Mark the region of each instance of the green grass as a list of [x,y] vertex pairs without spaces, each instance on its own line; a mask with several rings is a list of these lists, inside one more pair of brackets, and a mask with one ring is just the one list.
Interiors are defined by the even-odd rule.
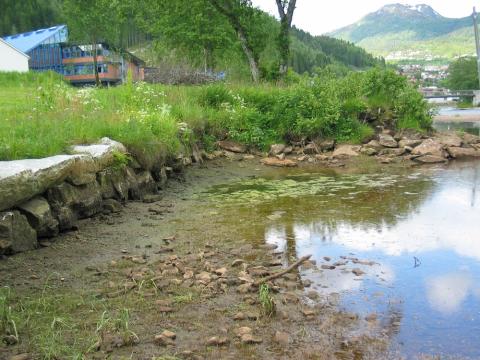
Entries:
[[[414,89],[394,73],[376,70],[363,73],[352,73],[340,78],[330,72],[320,73],[314,78],[298,77],[289,85],[260,84],[255,86],[248,84],[221,84],[206,86],[169,86],[127,83],[121,86],[106,88],[73,88],[54,73],[32,73],[22,74],[0,73],[0,160],[44,157],[68,152],[71,145],[93,143],[104,137],[109,137],[126,145],[130,153],[147,169],[158,163],[164,163],[177,157],[178,153],[189,153],[192,143],[199,143],[211,150],[216,140],[227,137],[257,148],[267,148],[271,143],[302,139],[333,138],[340,142],[359,142],[372,134],[373,124],[363,123],[364,113],[382,107],[399,120],[409,118],[408,126],[423,128],[429,125],[427,109]],[[374,99],[383,99],[379,104]]]

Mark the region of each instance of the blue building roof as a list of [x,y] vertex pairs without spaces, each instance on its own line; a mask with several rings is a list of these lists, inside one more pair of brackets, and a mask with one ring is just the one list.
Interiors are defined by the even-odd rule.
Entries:
[[[14,35],[5,37],[2,39],[23,52],[26,53],[44,42],[55,35],[60,34],[66,33],[67,27],[66,25],[60,25],[52,27]],[[66,36],[58,36],[57,38],[63,41],[67,41]]]

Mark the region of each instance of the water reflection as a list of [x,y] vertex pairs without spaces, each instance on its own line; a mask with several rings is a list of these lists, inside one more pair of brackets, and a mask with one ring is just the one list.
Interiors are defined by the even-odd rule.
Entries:
[[461,308],[462,304],[471,290],[473,285],[473,278],[471,274],[467,272],[459,272],[433,277],[426,280],[426,290],[428,302],[432,308],[444,314],[448,315],[458,311]]
[[[335,270],[320,269],[304,271],[303,276],[313,281],[313,288],[326,296],[339,296],[340,306],[360,314],[377,313],[384,330],[395,335],[397,343],[403,345],[403,351],[407,356],[420,353],[480,356],[480,345],[476,336],[480,331],[480,209],[478,192],[480,163],[455,163],[449,168],[426,168],[414,171],[397,170],[393,173],[377,174],[303,173],[299,170],[241,183],[229,184],[213,189],[209,196],[222,210],[226,223],[231,224],[235,218],[235,230],[243,233],[247,240],[256,241],[261,237],[268,243],[276,244],[285,253],[284,261],[311,253],[319,265],[337,263]],[[351,271],[358,267],[364,274],[359,276]],[[326,255],[331,261],[323,260]]]

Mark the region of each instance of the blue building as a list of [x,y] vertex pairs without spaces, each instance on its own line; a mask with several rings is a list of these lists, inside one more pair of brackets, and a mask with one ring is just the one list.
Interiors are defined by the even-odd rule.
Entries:
[[64,75],[65,79],[74,84],[82,85],[95,83],[94,53],[96,53],[97,71],[100,81],[105,84],[115,84],[124,82],[127,77],[127,73],[131,72],[134,81],[143,80],[144,75],[143,70],[144,62],[127,51],[118,49],[111,49],[108,44],[102,43],[93,45],[89,44],[72,44],[68,42],[68,29],[66,24],[5,37],[3,40],[30,57],[29,62],[29,69],[36,71],[54,71]]
[[68,29],[66,25],[60,25],[52,27],[10,36],[4,37],[3,40],[9,43],[30,57],[29,62],[29,70],[42,71],[52,70],[62,74],[64,73],[64,69],[62,51],[62,47],[68,40]]

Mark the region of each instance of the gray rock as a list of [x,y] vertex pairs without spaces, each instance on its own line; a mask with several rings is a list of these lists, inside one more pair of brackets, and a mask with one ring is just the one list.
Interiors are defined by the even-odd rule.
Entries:
[[58,205],[52,205],[52,211],[54,218],[58,220],[59,226],[59,231],[64,231],[69,230],[75,227],[77,222],[77,215],[69,207]]
[[37,236],[36,231],[29,225],[27,218],[18,211],[11,211],[0,213],[0,254],[8,254],[26,251],[34,249],[38,247]]
[[98,144],[88,145],[79,145],[72,147],[71,151],[75,154],[83,154],[88,155],[90,159],[92,159],[94,167],[91,172],[95,173],[109,166],[115,162],[115,153],[121,153],[125,154],[127,151],[124,145],[108,138],[103,137]]
[[412,155],[416,155],[420,156],[429,155],[433,156],[437,158],[445,158],[445,152],[443,149],[443,145],[437,141],[436,141],[432,139],[426,139],[419,145],[413,149],[412,154]]
[[59,184],[68,178],[74,184],[84,184],[91,181],[93,177],[87,174],[93,174],[114,163],[114,153],[120,151],[126,151],[122,145],[107,138],[103,138],[100,144],[81,146],[76,146],[71,150],[76,155],[62,155],[54,156],[42,159],[29,159],[14,161],[4,161],[0,162],[0,211],[10,208],[43,193],[48,189],[55,185]]
[[147,194],[153,193],[157,191],[156,183],[153,178],[150,172],[145,170],[135,175],[135,181],[130,181],[131,186],[129,190],[129,197],[134,200],[143,200],[143,197]]
[[168,181],[167,170],[166,172],[166,167],[162,166],[159,170],[156,170],[152,171],[152,175],[154,179],[157,183],[157,187],[161,189],[164,189]]
[[417,162],[430,164],[435,163],[443,163],[447,162],[447,158],[446,160],[443,156],[427,155],[421,155],[423,156],[415,157],[413,160]]
[[118,213],[122,211],[123,207],[117,200],[113,199],[107,199],[103,201],[103,209],[111,213]]
[[373,156],[377,154],[378,152],[378,150],[372,147],[364,146],[363,146],[360,151],[363,154],[369,156]]
[[273,156],[279,155],[283,153],[286,148],[286,145],[282,144],[274,144],[272,145],[271,145],[269,154]]
[[391,135],[381,133],[383,134],[379,134],[379,144],[385,147],[390,148],[396,148],[398,147],[398,143],[397,142]]
[[466,133],[465,132],[462,136],[463,142],[468,145],[479,144],[480,144],[480,137],[472,134]]
[[50,187],[63,181],[70,173],[72,167],[80,156],[60,155],[42,159],[29,159],[14,161],[4,161],[0,162],[0,211],[10,208],[31,198],[46,191]]
[[379,153],[380,156],[394,156],[392,157],[398,156],[402,156],[406,152],[405,148],[385,148],[387,149],[382,149]]
[[218,145],[221,149],[235,153],[245,153],[247,149],[244,145],[233,141],[223,140],[225,141],[220,141],[217,143]]
[[361,148],[361,146],[353,145],[339,145],[335,150],[332,155],[333,158],[337,158],[352,157],[359,156],[359,152]]
[[30,224],[36,231],[38,237],[54,237],[58,235],[59,231],[59,222],[54,218],[49,204],[46,199],[40,196],[38,196],[18,206],[21,211],[27,218]]
[[443,133],[438,136],[437,141],[446,147],[461,147],[462,145],[462,140],[457,134],[453,133]]
[[69,183],[65,182],[57,186],[53,187],[47,191],[47,198],[50,204],[55,204],[58,208],[65,207],[70,207],[79,218],[85,218],[90,217],[98,213],[102,210],[102,198],[100,186],[97,182],[79,186],[74,186]]
[[365,145],[363,146],[373,148],[378,150],[382,148],[382,144],[381,146],[380,143],[376,140],[372,140],[370,141]]
[[317,154],[319,149],[317,147],[314,143],[308,143],[303,149],[303,153],[305,154],[314,155],[312,154]]
[[318,149],[323,152],[333,151],[335,147],[335,140],[323,140],[317,144]]
[[464,159],[469,158],[480,157],[480,151],[477,150],[473,148],[468,148],[452,147],[448,147],[447,150],[451,157],[455,159]]
[[414,148],[422,143],[422,140],[408,139],[402,139],[404,140],[400,140],[398,144],[400,148],[402,148],[409,147]]

